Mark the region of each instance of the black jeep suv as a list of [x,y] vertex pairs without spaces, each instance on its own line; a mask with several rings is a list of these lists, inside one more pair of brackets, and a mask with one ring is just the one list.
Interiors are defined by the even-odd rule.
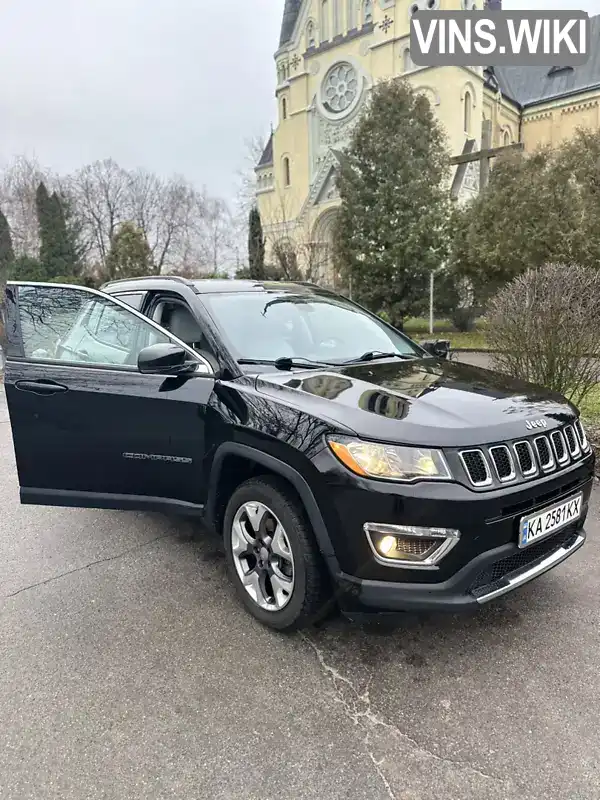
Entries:
[[574,407],[562,397],[495,373],[450,362],[433,346],[423,348],[349,300],[311,285],[155,277],[110,283],[100,292],[80,287],[12,282],[7,289],[5,382],[23,503],[184,513],[201,517],[222,534],[230,573],[242,603],[258,620],[279,630],[297,628],[317,618],[334,600],[350,618],[374,612],[476,608],[549,570],[582,546],[595,460]]

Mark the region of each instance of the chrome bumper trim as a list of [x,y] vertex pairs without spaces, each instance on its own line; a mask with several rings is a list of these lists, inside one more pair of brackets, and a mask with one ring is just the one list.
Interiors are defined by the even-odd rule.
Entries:
[[532,567],[516,575],[512,578],[505,579],[506,584],[498,589],[476,598],[479,604],[484,604],[521,586],[557,565],[570,556],[584,544],[586,537],[585,532],[581,531],[578,535],[576,539],[570,547],[561,547],[557,550]]

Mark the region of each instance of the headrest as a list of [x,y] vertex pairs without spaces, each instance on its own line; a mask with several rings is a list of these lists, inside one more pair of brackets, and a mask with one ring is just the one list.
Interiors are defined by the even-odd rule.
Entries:
[[168,325],[169,329],[173,334],[185,343],[189,344],[202,341],[203,335],[202,330],[190,311],[183,307],[177,306],[171,311],[170,318]]

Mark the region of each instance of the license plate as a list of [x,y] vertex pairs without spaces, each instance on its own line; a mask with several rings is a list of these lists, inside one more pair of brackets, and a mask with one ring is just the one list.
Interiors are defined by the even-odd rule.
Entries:
[[533,516],[521,518],[519,534],[519,547],[524,548],[537,541],[544,538],[580,518],[582,509],[583,494],[579,495],[547,509]]

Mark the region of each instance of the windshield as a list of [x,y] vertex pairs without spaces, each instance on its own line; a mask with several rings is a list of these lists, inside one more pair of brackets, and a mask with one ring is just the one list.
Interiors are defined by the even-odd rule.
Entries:
[[296,295],[282,292],[267,293],[209,294],[202,297],[213,317],[223,331],[238,359],[246,359],[272,361],[283,357],[335,363],[358,359],[367,352],[390,353],[414,357],[423,355],[419,348],[404,337],[342,298],[303,294]]

